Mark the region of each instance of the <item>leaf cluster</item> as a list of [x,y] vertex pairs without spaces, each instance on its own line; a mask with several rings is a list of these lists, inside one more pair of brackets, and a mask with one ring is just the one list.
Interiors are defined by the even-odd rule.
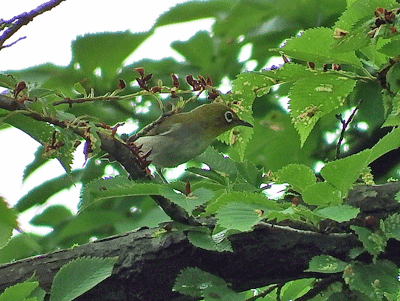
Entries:
[[[225,280],[196,268],[184,269],[177,277],[173,290],[206,300],[243,300],[261,296],[265,300],[276,298],[293,299],[309,294],[315,300],[339,300],[351,294],[361,300],[396,300],[398,295],[397,268],[394,262],[381,259],[389,239],[399,240],[399,214],[390,215],[372,227],[362,227],[356,222],[361,210],[344,202],[354,185],[382,182],[397,174],[399,155],[390,161],[385,158],[400,147],[399,112],[399,5],[393,0],[373,0],[337,1],[320,6],[319,1],[250,1],[214,1],[182,3],[160,16],[151,31],[141,33],[122,32],[84,35],[72,42],[72,62],[65,67],[50,64],[0,74],[0,85],[10,91],[0,97],[0,118],[2,129],[13,125],[41,143],[32,163],[25,168],[24,180],[52,158],[57,158],[66,170],[64,175],[46,182],[33,189],[12,208],[8,208],[6,200],[0,198],[0,262],[4,263],[144,227],[162,226],[156,235],[167,235],[172,231],[183,231],[193,245],[210,251],[235,252],[228,237],[237,233],[252,231],[260,222],[321,231],[321,222],[328,220],[338,223],[354,223],[350,228],[364,247],[352,250],[347,262],[323,253],[312,260],[308,271],[313,277],[256,289],[258,293],[233,291]],[[175,181],[164,183],[148,179],[141,169],[142,179],[132,175],[119,151],[111,153],[105,145],[111,141],[117,147],[127,150],[119,132],[120,125],[125,122],[134,123],[140,128],[157,118],[170,103],[179,108],[189,109],[206,101],[205,95],[233,105],[241,118],[254,124],[254,129],[247,128],[224,133],[207,151],[185,166],[185,172]],[[171,46],[185,58],[184,63],[167,58],[158,61],[144,60],[125,66],[124,60],[161,26],[201,19],[214,18],[212,32],[198,31],[187,42],[175,41]],[[109,275],[114,261],[81,258],[64,266],[54,280],[50,296],[56,300],[72,300]],[[33,225],[50,227],[52,232],[43,236],[25,233],[11,237],[18,215],[33,207],[44,208],[29,222]],[[82,185],[79,207],[76,214],[63,205],[48,205],[49,197],[77,183]],[[36,280],[31,280],[12,287],[1,295],[26,291],[20,300],[39,300]],[[57,288],[71,270],[95,281],[81,285],[79,277],[67,287]],[[83,141],[86,165],[79,169],[71,170],[74,152]],[[318,275],[342,273],[320,289]],[[201,74],[208,77],[200,91],[193,91],[193,76],[205,82]],[[250,44],[253,49],[246,61],[239,60],[239,53]],[[230,93],[216,92],[226,78],[231,81]],[[180,223],[171,219],[171,204],[179,209]],[[281,55],[286,64],[271,67],[270,61]],[[371,262],[363,260],[361,254],[366,252],[373,256]],[[282,190],[279,196],[271,192],[275,187]],[[107,152],[111,161],[101,160]],[[182,78],[191,78],[186,87]],[[375,168],[376,161],[386,168]]]

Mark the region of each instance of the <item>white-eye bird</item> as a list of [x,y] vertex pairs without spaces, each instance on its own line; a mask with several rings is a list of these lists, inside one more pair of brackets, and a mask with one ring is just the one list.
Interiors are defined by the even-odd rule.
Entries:
[[188,161],[204,152],[216,137],[238,125],[252,127],[251,123],[241,120],[231,108],[223,104],[215,103],[202,105],[188,112],[178,113],[170,116],[165,119],[148,132],[145,136],[141,137],[134,141],[135,145],[140,146],[143,153],[151,152],[147,158],[151,163],[157,167],[174,167]]

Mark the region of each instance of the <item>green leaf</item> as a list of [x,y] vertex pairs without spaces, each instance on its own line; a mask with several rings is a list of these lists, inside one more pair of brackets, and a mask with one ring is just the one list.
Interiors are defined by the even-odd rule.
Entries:
[[68,174],[64,174],[60,176],[53,179],[49,180],[38,186],[34,188],[30,191],[18,201],[14,208],[19,212],[22,212],[32,207],[32,206],[44,204],[50,197],[59,192],[70,187],[80,180],[83,170],[75,170]]
[[400,37],[398,36],[392,38],[380,48],[378,50],[379,52],[384,54],[388,56],[397,56],[398,54],[398,50],[400,46]]
[[117,258],[93,258],[83,257],[71,261],[62,267],[55,276],[52,284],[50,296],[50,301],[68,301],[72,300],[86,292],[111,275],[113,267],[117,260]]
[[222,231],[216,234],[212,234],[210,228],[200,227],[196,227],[195,229],[189,230],[188,234],[187,234],[189,242],[195,246],[206,250],[222,252],[225,251],[233,252],[233,250],[230,242],[228,239],[227,230]]
[[300,193],[302,193],[307,186],[311,185],[316,183],[316,178],[313,171],[307,166],[300,164],[289,164],[279,170],[273,175],[277,177],[276,183],[287,183],[291,185],[292,189]]
[[304,61],[308,61],[321,64],[330,64],[334,63],[339,64],[349,64],[362,69],[362,65],[360,61],[353,52],[341,53],[337,53],[331,52],[329,45],[333,42],[333,31],[328,28],[314,28],[306,30],[300,37],[295,37],[287,40],[286,45],[281,49],[274,49],[277,51],[282,51],[287,55]]
[[363,244],[364,248],[371,254],[375,256],[380,254],[380,253],[384,251],[387,243],[387,239],[386,238],[382,233],[374,232],[362,227],[351,225],[350,227],[357,235],[359,239]]
[[300,135],[302,147],[317,121],[326,114],[343,105],[346,97],[351,93],[355,86],[356,81],[347,77],[339,75],[341,73],[320,73],[311,78],[307,78],[297,81],[292,87],[289,92],[290,104],[290,113],[296,128]]
[[309,264],[309,268],[306,270],[307,272],[328,273],[335,273],[344,271],[344,270],[348,264],[348,263],[342,261],[329,255],[320,255],[318,256],[314,256],[311,260]]
[[0,250],[0,264],[6,263],[24,258],[43,253],[43,249],[38,242],[40,239],[38,235],[27,233],[22,233],[24,234],[19,234],[12,237],[9,241],[7,245]]
[[69,218],[73,216],[72,212],[66,207],[62,205],[53,205],[48,207],[41,213],[36,215],[30,220],[30,224],[34,225],[35,226],[45,226],[52,227],[52,228],[56,227],[62,223]]
[[79,207],[80,211],[86,208],[95,202],[101,200],[109,198],[129,196],[138,195],[155,195],[159,194],[160,190],[163,186],[163,185],[151,183],[138,183],[130,180],[125,176],[116,176],[116,177],[105,179],[98,179],[91,182],[82,188],[81,201]]
[[101,74],[101,78],[106,82],[110,81],[108,85],[111,88],[111,80],[116,76],[118,69],[122,67],[124,60],[146,39],[152,34],[152,32],[138,33],[132,33],[128,31],[123,32],[111,32],[91,34],[87,34],[83,36],[79,36],[71,45],[72,50],[73,64],[79,64],[81,70],[87,74],[93,75],[96,68],[100,68]]
[[198,66],[206,70],[211,69],[215,55],[214,51],[213,40],[211,37],[209,32],[205,31],[198,32],[192,37],[187,41],[183,42],[179,41],[176,41],[171,44],[171,47],[185,57],[187,61],[194,65],[194,66]]
[[0,249],[6,245],[9,241],[11,238],[13,229],[17,228],[18,226],[17,217],[16,212],[12,209],[8,207],[8,205],[2,197],[0,195],[0,217],[1,215],[0,224]]
[[396,213],[395,213],[386,218],[384,221],[380,220],[380,228],[388,239],[393,238],[397,240],[400,240],[400,214]]
[[306,278],[304,279],[300,279],[287,282],[282,288],[281,293],[280,299],[283,300],[294,300],[300,297],[309,291],[313,286],[316,280],[315,278]]
[[264,70],[259,73],[265,76],[271,80],[273,84],[278,84],[286,82],[296,81],[302,79],[312,77],[318,72],[303,65],[294,63],[286,64],[281,66],[277,69]]
[[232,93],[233,99],[242,102],[239,104],[245,108],[251,108],[252,103],[256,96],[259,97],[269,92],[271,87],[277,83],[275,80],[269,77],[270,73],[263,71],[265,72],[249,72],[238,74],[233,82],[233,89]]
[[396,126],[400,125],[400,93],[398,93],[392,98],[390,97],[391,108],[391,112],[390,113],[387,117],[382,127],[395,126]]
[[341,193],[338,189],[333,186],[328,182],[319,182],[306,187],[302,194],[304,202],[310,205],[321,205],[332,204],[332,205],[341,203],[343,198]]
[[155,23],[154,27],[158,27],[173,24],[192,21],[205,18],[213,18],[217,15],[222,12],[228,11],[237,1],[217,0],[218,1],[214,1],[208,2],[193,1],[184,3],[177,4],[176,6],[171,8],[159,17]]
[[356,218],[358,214],[360,211],[360,209],[346,204],[341,204],[343,205],[332,206],[320,209],[315,210],[314,213],[315,213],[329,219],[339,222],[339,223],[351,220],[351,219]]
[[176,192],[171,188],[166,186],[160,189],[160,194],[186,210],[190,214],[193,210],[209,201],[213,196],[213,191],[203,188],[199,188],[193,191],[187,196],[181,193]]
[[344,52],[355,51],[365,47],[373,43],[374,39],[368,34],[371,30],[371,28],[374,24],[373,16],[371,16],[370,19],[362,24],[357,24],[356,28],[353,28],[343,36],[340,35],[332,41],[331,48],[333,52]]
[[321,174],[324,179],[340,191],[342,198],[346,196],[349,190],[360,175],[362,170],[370,163],[371,150],[365,150],[349,157],[329,162],[321,170]]
[[44,153],[45,149],[41,146],[39,146],[34,155],[34,159],[31,163],[26,166],[23,175],[23,181],[25,181],[32,173],[45,164],[48,160],[49,159],[44,157]]
[[315,131],[311,133],[303,147],[301,149],[299,136],[292,123],[289,115],[277,110],[273,110],[264,117],[256,119],[254,125],[254,138],[250,141],[246,150],[246,158],[249,158],[255,165],[264,167],[267,170],[276,171],[288,164],[295,163],[301,163],[311,167],[315,160],[310,154],[314,152],[319,140]]
[[211,170],[215,171],[223,176],[227,176],[232,179],[236,179],[237,173],[236,162],[220,153],[212,147],[209,148],[195,159],[209,166]]
[[176,280],[173,290],[181,293],[187,295],[195,297],[204,297],[205,300],[223,300],[242,301],[244,297],[228,288],[228,284],[224,280],[209,273],[203,271],[197,268],[190,267],[181,271]]
[[0,87],[3,87],[8,89],[12,89],[13,90],[18,82],[13,76],[4,74],[0,74]]
[[370,163],[374,161],[378,158],[391,151],[399,147],[400,147],[400,128],[394,128],[391,132],[386,135],[381,139],[372,147],[371,152],[371,156],[369,162]]
[[220,207],[216,213],[216,217],[218,220],[218,225],[224,228],[229,229],[233,229],[238,230],[243,232],[251,230],[253,226],[263,219],[263,213],[269,209],[264,206],[260,206],[262,205],[240,202],[234,202],[232,201]]
[[373,12],[377,7],[381,7],[387,9],[398,8],[398,3],[393,0],[367,0],[369,1],[361,0],[355,0],[350,4],[344,13],[340,16],[339,20],[335,23],[334,28],[339,28],[343,30],[350,30],[352,26],[361,20],[369,19],[374,17]]
[[95,210],[91,211],[87,210],[83,210],[69,219],[67,224],[63,225],[60,231],[57,236],[58,241],[66,241],[68,238],[71,242],[71,238],[75,238],[81,236],[85,234],[90,235],[104,235],[109,234],[109,227],[113,226],[118,223],[123,223],[130,219],[128,218],[125,212],[114,210]]
[[5,289],[3,293],[0,296],[0,301],[26,301],[27,299],[35,289],[39,286],[39,282],[35,281],[27,280],[27,281],[20,283],[18,283]]
[[398,292],[399,286],[397,278],[398,276],[398,268],[394,263],[386,260],[380,260],[375,263],[364,265],[360,263],[356,263],[351,266],[351,274],[344,278],[345,280],[352,290],[360,291],[374,300],[384,300],[387,294],[394,294]]
[[51,126],[46,123],[35,120],[29,117],[19,113],[10,113],[3,121],[23,131],[37,141],[42,144],[47,143],[51,141],[52,135],[55,129]]
[[264,194],[233,191],[228,193],[224,193],[217,199],[213,202],[208,205],[206,209],[206,214],[210,215],[214,213],[222,206],[230,202],[245,202],[251,204],[256,204],[260,207],[267,207],[271,210],[282,210],[279,204],[272,200],[269,200]]

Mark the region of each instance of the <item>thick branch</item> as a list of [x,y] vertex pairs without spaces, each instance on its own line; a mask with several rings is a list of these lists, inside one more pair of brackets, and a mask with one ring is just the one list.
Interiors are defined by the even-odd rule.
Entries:
[[[355,235],[347,232],[348,224],[343,225],[341,233],[324,234],[268,224],[262,222],[251,232],[237,234],[230,237],[234,252],[225,252],[221,253],[197,248],[190,244],[183,232],[171,232],[162,236],[151,235],[159,229],[141,229],[137,231],[104,239],[77,247],[26,259],[0,266],[0,275],[8,275],[0,278],[0,291],[11,285],[22,281],[35,274],[44,289],[49,290],[53,277],[60,267],[72,259],[84,256],[109,257],[119,256],[119,258],[111,277],[101,283],[77,300],[195,300],[189,297],[183,297],[171,290],[177,275],[185,267],[197,267],[223,278],[237,291],[244,291],[249,289],[306,277],[327,278],[331,274],[319,274],[303,272],[308,268],[308,263],[313,256],[325,254],[347,261],[350,249],[362,246]],[[399,204],[395,199],[395,194],[400,188],[400,183],[392,183],[380,186],[357,186],[351,193],[349,203],[361,206],[361,217],[367,214],[377,216],[382,213],[382,217],[399,210]],[[399,263],[398,252],[399,242],[390,239],[388,246],[382,257]],[[362,222],[362,218],[351,222],[356,225]]]

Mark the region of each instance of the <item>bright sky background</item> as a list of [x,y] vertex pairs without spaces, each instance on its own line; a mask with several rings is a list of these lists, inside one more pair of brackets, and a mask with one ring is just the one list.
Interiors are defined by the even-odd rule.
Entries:
[[[121,0],[115,2],[90,0],[67,0],[51,10],[37,17],[13,36],[6,44],[10,43],[25,35],[26,39],[22,40],[10,47],[0,51],[0,72],[7,70],[18,70],[49,62],[59,65],[68,65],[71,59],[70,45],[77,35],[105,31],[125,31],[140,32],[149,30],[159,15],[173,6],[186,1],[167,0],[151,0],[143,1]],[[22,183],[22,174],[25,166],[32,161],[39,144],[23,132],[14,129],[0,130],[0,193],[10,205],[14,204],[31,189],[51,178],[63,174],[64,170],[56,160],[52,160]],[[181,56],[169,47],[171,42],[178,39],[187,41],[197,30],[210,30],[213,20],[204,20],[159,28],[143,45],[128,58],[126,64],[145,58],[158,59],[169,56],[181,61]],[[47,1],[29,0],[13,0],[7,4],[3,3],[0,12],[0,18],[6,20],[34,8]],[[66,201],[73,209],[79,200],[80,187],[74,187],[55,196],[46,204],[52,204]],[[35,215],[45,208],[34,208],[20,218],[21,228],[26,231],[33,230],[26,223]],[[83,160],[76,160],[75,165],[76,169],[82,167]]]

